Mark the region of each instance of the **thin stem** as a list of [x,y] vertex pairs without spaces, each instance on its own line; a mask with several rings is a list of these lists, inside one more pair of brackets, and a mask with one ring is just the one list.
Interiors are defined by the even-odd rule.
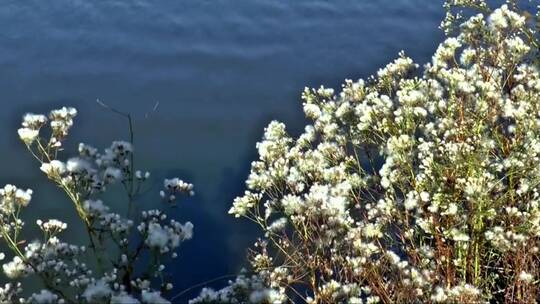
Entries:
[[[128,200],[127,219],[131,218],[131,215],[133,207],[134,195],[135,195],[134,190],[134,184],[135,176],[134,167],[135,169],[134,160],[134,153],[130,153],[130,167],[128,181],[129,181],[129,185],[126,190],[128,196]],[[101,106],[108,110],[125,118],[128,120],[129,132],[129,140],[132,146],[134,145],[134,129],[133,120],[131,114],[123,112],[112,107],[97,99],[96,102]],[[157,107],[157,103],[154,109]]]

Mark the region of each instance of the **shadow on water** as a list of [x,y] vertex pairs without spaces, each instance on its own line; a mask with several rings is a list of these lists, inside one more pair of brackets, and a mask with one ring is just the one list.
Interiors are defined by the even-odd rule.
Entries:
[[[215,224],[211,227],[204,225],[200,231],[196,231],[197,236],[184,248],[183,254],[187,263],[180,263],[176,270],[175,283],[179,290],[187,289],[198,283],[213,280],[220,277],[231,275],[231,277],[223,278],[206,285],[210,287],[218,289],[222,287],[242,269],[248,265],[246,257],[247,250],[262,233],[257,225],[243,218],[236,218],[228,213],[234,199],[245,191],[245,181],[249,174],[251,162],[259,158],[254,145],[248,151],[238,157],[240,165],[236,167],[228,167],[223,169],[220,175],[220,179],[215,196],[209,197],[203,194],[200,200],[207,201],[204,206],[211,206],[212,211],[205,214],[206,218],[198,219],[202,222],[211,222]],[[272,116],[266,116],[253,127],[248,137],[254,143],[262,137],[264,127],[272,120]],[[195,297],[201,288],[194,288],[177,300],[185,300]],[[181,274],[191,272],[194,265],[201,269],[190,278]],[[296,129],[303,126],[303,120],[299,120],[296,124],[290,126],[298,125]],[[189,210],[195,215],[200,215],[200,210]]]

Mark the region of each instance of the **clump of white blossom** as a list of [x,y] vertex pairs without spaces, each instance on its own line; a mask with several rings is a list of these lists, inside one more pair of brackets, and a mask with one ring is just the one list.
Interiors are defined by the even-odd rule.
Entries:
[[198,297],[189,301],[190,304],[209,303],[242,303],[263,304],[267,303],[271,304],[278,303],[283,303],[286,299],[283,293],[271,288],[266,287],[267,283],[258,276],[256,275],[249,276],[241,273],[235,280],[229,281],[229,285],[226,287],[217,291],[210,288],[203,288],[203,289]]
[[194,196],[193,184],[185,182],[178,178],[174,178],[170,179],[164,179],[164,190],[160,191],[160,196],[165,200],[170,203],[175,203],[178,194],[187,194],[191,196]]
[[[532,303],[540,298],[540,106],[539,35],[534,28],[539,14],[523,13],[513,0],[493,11],[483,0],[446,1],[449,14],[442,25],[449,36],[437,49],[431,61],[418,73],[418,65],[404,54],[366,80],[346,81],[339,94],[328,88],[306,89],[302,96],[305,116],[312,121],[298,138],[289,135],[284,124],[273,120],[265,130],[263,140],[257,144],[260,159],[253,161],[245,195],[235,199],[229,213],[255,221],[266,233],[249,255],[254,278],[241,276],[220,292],[206,289],[192,303],[250,303],[264,297],[263,303],[484,303],[489,302]],[[253,282],[262,282],[263,286],[253,287]]]
[[[33,192],[9,184],[0,189],[0,236],[10,250],[9,258],[2,266],[3,273],[13,281],[0,288],[0,303],[20,303],[169,303],[173,286],[165,266],[169,259],[177,257],[177,251],[181,244],[193,237],[193,226],[191,222],[181,223],[173,219],[169,220],[163,211],[155,210],[143,211],[138,215],[133,214],[139,196],[149,188],[146,182],[151,174],[134,168],[134,148],[132,142],[115,141],[103,151],[83,143],[79,145],[77,155],[62,159],[64,142],[74,122],[77,112],[74,108],[64,107],[53,111],[47,116],[39,114],[25,114],[18,133],[20,138],[39,163],[41,171],[67,195],[86,229],[88,243],[76,245],[63,242],[60,235],[68,228],[67,224],[57,219],[39,220],[36,223],[42,232],[42,238],[28,241],[22,237],[24,223],[20,216],[31,201]],[[124,188],[126,195],[125,215],[112,211],[111,207],[98,197],[114,184]],[[165,180],[165,191],[171,196],[178,192],[186,192],[193,196],[193,186],[176,178]],[[26,284],[25,277],[34,277],[39,284]],[[0,260],[6,256],[2,252]]]

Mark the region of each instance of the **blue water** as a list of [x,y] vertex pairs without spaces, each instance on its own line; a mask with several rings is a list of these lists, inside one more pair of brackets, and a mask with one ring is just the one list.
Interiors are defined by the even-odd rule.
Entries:
[[[76,241],[79,233],[83,233],[69,202],[43,176],[17,139],[16,130],[22,113],[45,111],[60,105],[73,105],[81,111],[68,146],[74,148],[81,140],[103,148],[112,140],[127,137],[127,125],[122,119],[97,105],[96,99],[134,115],[138,164],[154,173],[156,194],[162,177],[179,176],[195,184],[197,195],[170,212],[182,221],[191,220],[195,225],[195,238],[185,244],[173,269],[177,291],[213,277],[235,272],[243,265],[246,249],[255,239],[257,232],[255,225],[231,217],[226,213],[234,197],[242,193],[250,162],[256,157],[255,144],[262,134],[263,127],[273,118],[285,122],[293,134],[298,134],[304,127],[300,96],[304,86],[326,86],[338,88],[345,78],[357,79],[369,76],[403,50],[420,64],[428,61],[436,46],[443,38],[438,26],[443,17],[442,0],[343,0],[339,1],[263,0],[170,0],[96,1],[74,0],[42,1],[3,1],[0,7],[0,84],[1,91],[0,132],[0,183],[15,183],[35,189],[34,200],[27,211],[29,218],[54,217],[66,220],[73,231],[67,238]],[[153,195],[140,208],[161,207],[158,197]],[[126,208],[116,196],[108,203],[120,209]],[[158,101],[157,111],[151,111]],[[27,228],[35,229],[30,221]]]

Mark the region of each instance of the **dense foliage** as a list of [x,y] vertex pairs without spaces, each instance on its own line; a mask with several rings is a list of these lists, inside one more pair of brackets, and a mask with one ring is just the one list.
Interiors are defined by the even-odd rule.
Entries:
[[[305,89],[303,96],[305,114],[312,122],[298,138],[290,137],[283,123],[274,121],[266,128],[263,141],[257,144],[259,159],[253,163],[245,194],[234,201],[231,214],[252,220],[264,230],[266,236],[257,242],[250,256],[252,270],[257,274],[250,279],[244,276],[223,290],[206,289],[191,303],[271,303],[294,302],[323,303],[407,303],[415,302],[478,303],[488,301],[530,303],[539,298],[540,256],[540,106],[539,39],[531,12],[521,12],[513,0],[492,11],[484,1],[447,1],[448,14],[441,26],[449,36],[436,50],[431,63],[426,64],[422,72],[404,53],[368,80],[346,81],[338,95],[331,89]],[[266,289],[249,285],[252,280],[262,281]]]

